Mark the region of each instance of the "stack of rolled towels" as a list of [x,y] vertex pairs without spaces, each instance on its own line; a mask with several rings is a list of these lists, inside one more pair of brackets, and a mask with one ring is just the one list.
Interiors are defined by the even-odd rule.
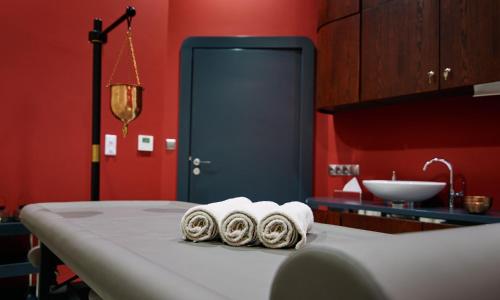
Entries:
[[260,244],[269,248],[300,248],[306,244],[307,234],[310,230],[313,222],[313,214],[311,209],[302,202],[290,202],[280,205],[270,201],[253,202],[244,196],[204,205],[200,205],[190,208],[183,216],[181,220],[181,231],[184,239],[196,242],[208,241],[220,238],[225,243],[231,246],[251,246]]

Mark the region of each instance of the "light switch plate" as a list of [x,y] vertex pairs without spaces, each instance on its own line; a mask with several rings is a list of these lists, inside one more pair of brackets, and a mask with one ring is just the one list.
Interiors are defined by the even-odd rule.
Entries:
[[171,139],[167,138],[166,141],[166,150],[175,150],[176,148],[176,139]]
[[154,137],[150,135],[138,135],[138,151],[152,152],[153,151]]
[[117,135],[107,134],[105,134],[105,149],[104,154],[107,156],[116,156],[117,152]]

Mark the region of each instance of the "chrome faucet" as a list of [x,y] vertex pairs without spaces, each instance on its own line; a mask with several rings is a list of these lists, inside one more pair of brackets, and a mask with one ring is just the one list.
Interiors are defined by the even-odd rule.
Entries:
[[454,201],[455,197],[459,197],[463,196],[463,192],[455,192],[453,185],[453,170],[452,166],[449,162],[444,159],[440,158],[433,158],[425,163],[422,171],[426,171],[427,167],[431,164],[435,162],[439,162],[445,164],[448,168],[450,173],[449,190],[449,209],[452,210],[454,206]]

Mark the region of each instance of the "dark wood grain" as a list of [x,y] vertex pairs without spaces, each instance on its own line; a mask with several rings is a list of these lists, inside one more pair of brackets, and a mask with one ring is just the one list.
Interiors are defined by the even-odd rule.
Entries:
[[355,228],[379,232],[395,234],[395,233],[414,232],[421,231],[421,223],[416,221],[410,220],[405,220],[382,217],[360,215],[352,213],[341,213],[341,225],[347,227]]
[[336,211],[332,211],[324,209],[313,209],[314,222],[335,225],[340,225],[340,212]]
[[359,102],[359,36],[360,22],[359,15],[355,15],[350,17],[330,23],[321,28],[318,34],[317,59],[317,76],[316,81],[317,85],[316,104],[317,109],[343,104]]
[[335,211],[336,210],[317,209],[313,209],[314,221],[318,223],[322,223],[366,230],[393,234],[411,232],[446,229],[459,227],[461,225],[451,224],[438,224],[422,222],[417,221],[387,217],[383,217],[360,215],[356,213]]
[[320,27],[325,24],[334,20],[340,18],[359,12],[359,0],[320,0],[319,14],[319,18],[318,27]]
[[341,225],[341,213],[337,211],[330,211],[332,210],[328,211],[326,218],[326,222],[327,224],[336,225]]
[[[500,1],[496,0],[441,0],[441,68],[440,72],[441,78],[441,88],[447,88],[496,81],[500,80]],[[445,68],[452,68],[448,80],[444,80],[442,74]]]
[[373,8],[383,4],[390,1],[399,1],[397,0],[362,0],[362,8],[363,10]]
[[313,212],[314,222],[321,223],[326,223],[327,216],[328,212],[327,210],[319,209],[313,209]]
[[442,224],[426,223],[422,223],[422,229],[423,231],[432,230],[436,230],[454,228],[459,227],[459,225],[449,224]]
[[[399,0],[387,2],[372,9],[363,11],[362,15],[361,84],[361,97],[363,101],[431,91],[438,89],[439,41],[438,30],[439,9],[438,0]],[[434,71],[435,76],[429,84],[427,72]]]

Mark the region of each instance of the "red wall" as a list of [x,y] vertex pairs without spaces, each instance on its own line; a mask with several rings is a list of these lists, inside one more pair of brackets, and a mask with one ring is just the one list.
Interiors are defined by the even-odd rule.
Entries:
[[[9,1],[0,12],[0,26],[4,29],[3,40],[10,42],[0,47],[0,56],[5,58],[0,72],[4,87],[2,91],[4,112],[0,125],[4,146],[0,148],[0,203],[12,210],[20,204],[45,201],[89,200],[91,104],[91,45],[87,40],[87,34],[92,26],[92,19],[97,16],[103,19],[105,27],[123,13],[126,5],[135,5],[138,13],[133,22],[135,44],[141,80],[145,87],[144,108],[141,116],[130,125],[128,138],[118,140],[118,156],[113,158],[101,157],[101,199],[175,199],[176,187],[176,152],[164,151],[163,142],[166,137],[177,137],[179,48],[185,37],[197,35],[302,35],[315,39],[317,8],[316,1],[283,0],[235,1],[224,0],[118,1],[104,1],[90,0],[83,3],[59,0],[46,2],[34,1]],[[109,42],[104,46],[103,67],[103,84],[108,80],[125,32],[122,26],[109,35]],[[121,134],[120,123],[110,115],[107,90],[103,89],[102,120],[102,133]],[[137,134],[152,134],[155,138],[155,151],[150,155],[141,155],[136,150]],[[133,80],[127,65],[123,62],[116,77],[116,81]]]
[[[169,9],[168,48],[167,99],[175,99],[175,101],[168,101],[166,110],[167,116],[164,123],[166,130],[177,130],[177,123],[179,74],[179,49],[185,38],[192,36],[230,36],[234,35],[279,36],[295,35],[308,37],[314,41],[316,36],[317,14],[318,7],[316,1],[284,0],[254,0],[250,1],[216,0],[207,1],[203,0],[171,0]],[[176,157],[172,156],[167,158],[163,166],[164,181],[168,183],[163,186],[162,198],[175,198],[176,174]]]
[[[447,181],[448,173],[444,166],[431,166],[427,172],[421,172],[424,162],[436,156],[444,157],[452,163],[457,174],[456,188],[460,187],[462,178],[466,179],[468,195],[490,195],[500,199],[500,176],[494,171],[500,160],[495,154],[500,154],[500,133],[493,128],[500,128],[498,115],[500,104],[498,97],[476,99],[463,97],[459,98],[430,99],[375,108],[338,113],[335,117],[316,113],[315,136],[315,162],[314,195],[319,196],[330,196],[346,182],[346,178],[335,178],[327,175],[327,164],[332,163],[359,163],[361,167],[361,179],[389,179],[394,169],[400,179],[431,180]],[[171,2],[168,31],[168,99],[178,99],[178,75],[179,49],[183,40],[190,36],[239,35],[302,35],[316,41],[317,1],[247,1],[243,2],[223,0],[212,1],[184,0]],[[164,182],[176,182],[175,156],[171,156],[163,166]],[[163,185],[163,198],[172,198],[175,190],[175,184]],[[177,117],[170,113],[165,120],[165,128],[176,129]],[[178,108],[176,101],[169,101],[167,111],[176,113]],[[442,204],[446,204],[446,190],[441,194]],[[500,203],[495,203],[495,207],[500,208]]]
[[[330,139],[327,146],[331,162],[350,163],[360,163],[361,179],[391,179],[392,170],[396,171],[398,179],[407,180],[434,180],[448,182],[449,172],[445,166],[438,164],[430,166],[426,173],[422,171],[423,164],[431,158],[440,157],[447,159],[453,165],[455,174],[455,190],[461,190],[462,181],[466,181],[466,195],[487,195],[500,200],[500,173],[497,169],[500,165],[500,96],[483,98],[459,97],[429,99],[360,110],[340,112],[331,120],[325,122]],[[323,195],[333,195],[333,189],[341,187],[345,179],[323,177],[316,179],[317,193]],[[441,202],[444,206],[447,202],[447,189],[440,194]],[[493,202],[493,209],[500,209],[500,201]]]
[[[0,24],[2,35],[0,78],[2,82],[2,116],[0,120],[0,135],[2,139],[0,150],[0,204],[4,203],[12,211],[16,205],[33,202],[89,199],[90,173],[91,83],[92,47],[86,38],[94,17],[102,17],[105,27],[125,12],[125,7],[130,4],[137,8],[138,14],[133,23],[134,33],[139,70],[145,89],[143,114],[130,127],[129,137],[125,139],[119,137],[117,158],[102,159],[102,198],[122,199],[145,198],[159,198],[162,183],[160,167],[161,159],[165,152],[159,149],[150,156],[140,156],[135,149],[138,133],[154,134],[159,140],[164,136],[162,125],[165,97],[168,2],[161,0],[137,1],[107,1],[91,0],[83,2],[58,0],[54,1],[8,1],[3,3],[0,13]],[[103,65],[103,83],[108,79],[124,37],[125,26],[121,26],[109,35],[109,42],[104,46]],[[102,133],[121,134],[120,123],[110,115],[107,89],[103,88],[102,115]],[[122,62],[115,80],[127,80],[130,72],[126,64]]]
[[[164,151],[163,138],[177,137],[179,51],[182,41],[189,36],[254,35],[262,36],[283,35],[300,35],[316,39],[317,1],[281,0],[254,0],[250,1],[212,0],[87,1],[83,3],[59,0],[55,1],[10,1],[4,4],[0,13],[0,24],[4,42],[0,48],[3,114],[0,120],[0,135],[3,141],[0,151],[0,204],[5,203],[11,210],[19,204],[44,201],[85,200],[89,198],[90,172],[91,66],[91,46],[86,39],[94,16],[102,17],[105,26],[122,14],[126,5],[132,4],[139,12],[133,22],[135,43],[141,79],[145,87],[143,114],[130,126],[128,138],[119,137],[117,158],[102,158],[102,199],[175,199],[177,153]],[[360,163],[362,178],[389,178],[394,169],[400,179],[446,180],[447,172],[443,166],[432,166],[425,174],[421,170],[423,163],[432,157],[441,156],[452,162],[457,173],[466,179],[469,194],[485,194],[500,199],[499,175],[495,168],[500,162],[499,97],[478,99],[462,98],[436,99],[340,113],[334,117],[316,113],[314,194],[318,196],[332,195],[334,189],[341,187],[346,179],[327,176],[327,163]],[[103,82],[108,79],[124,34],[123,25],[110,35],[104,50],[103,65]],[[109,114],[107,92],[104,88],[102,133],[121,134],[120,123]],[[155,135],[155,151],[150,155],[140,155],[136,150],[137,133]],[[133,80],[127,65],[122,63],[116,80]],[[498,201],[493,206],[500,208]]]

